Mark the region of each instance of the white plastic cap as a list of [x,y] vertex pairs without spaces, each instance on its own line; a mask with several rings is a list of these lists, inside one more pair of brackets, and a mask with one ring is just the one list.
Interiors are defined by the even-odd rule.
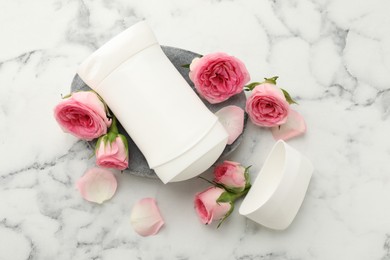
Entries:
[[273,147],[256,179],[240,207],[239,213],[264,226],[272,229],[281,230],[285,229],[291,224],[297,213],[304,199],[313,171],[313,166],[307,158],[281,140],[279,139]]

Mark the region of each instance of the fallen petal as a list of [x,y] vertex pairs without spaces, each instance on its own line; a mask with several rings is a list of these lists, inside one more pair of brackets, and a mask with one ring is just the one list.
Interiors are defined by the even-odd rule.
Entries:
[[300,135],[305,133],[306,131],[306,125],[304,119],[297,111],[291,110],[290,110],[286,123],[282,124],[279,128],[279,126],[271,128],[272,133],[275,140],[279,140],[280,139],[285,141],[289,139]]
[[83,198],[88,201],[93,202],[100,204],[107,200],[111,199],[115,193],[117,187],[117,183],[116,179],[114,175],[111,171],[104,169],[95,167],[88,170],[85,173],[77,182],[76,185]]
[[134,229],[139,235],[144,236],[149,236],[157,234],[160,229],[164,225],[164,221],[162,218],[158,207],[154,198],[145,198],[138,201],[134,206],[130,218],[131,223]]
[[215,114],[219,119],[220,123],[223,125],[229,136],[228,135],[228,140],[227,144],[229,145],[233,143],[243,131],[244,121],[244,110],[241,108],[237,106],[230,105],[223,108],[216,112]]

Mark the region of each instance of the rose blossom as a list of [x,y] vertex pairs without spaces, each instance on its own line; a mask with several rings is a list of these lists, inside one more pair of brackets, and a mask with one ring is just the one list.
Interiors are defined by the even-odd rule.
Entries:
[[126,144],[127,140],[124,136],[118,134],[115,139],[111,143],[108,139],[108,135],[105,135],[99,139],[96,149],[96,165],[107,168],[114,168],[120,170],[125,170],[128,166],[128,149]]
[[239,59],[224,53],[219,52],[206,55],[200,58],[196,58],[191,62],[189,76],[196,88],[199,94],[212,104],[219,103],[226,100],[232,96],[241,92],[244,86],[250,79],[249,73],[243,63]]
[[223,218],[229,211],[231,207],[231,203],[225,203],[221,202],[217,203],[217,200],[224,191],[224,189],[217,187],[210,187],[202,192],[196,194],[194,202],[195,206],[196,213],[197,213],[200,219],[203,224],[210,224],[214,220],[218,220]]
[[101,100],[98,98],[97,94],[91,91],[84,91],[72,93],[70,97],[64,100],[57,105],[54,110],[54,117],[64,131],[72,134],[80,139],[91,140],[107,133],[107,128],[110,126],[111,122],[107,117],[105,107]]
[[243,166],[236,162],[228,161],[224,161],[223,163],[216,166],[214,170],[214,177],[215,175],[214,181],[217,183],[221,184],[230,190],[234,190],[236,192],[240,192],[244,190],[246,186],[246,182],[245,173],[246,169]]
[[286,122],[289,111],[289,103],[287,102],[282,90],[277,87],[273,84],[267,83],[262,83],[254,88],[251,95],[246,102],[246,110],[250,118],[253,123],[259,126],[268,127],[274,127],[282,124]]

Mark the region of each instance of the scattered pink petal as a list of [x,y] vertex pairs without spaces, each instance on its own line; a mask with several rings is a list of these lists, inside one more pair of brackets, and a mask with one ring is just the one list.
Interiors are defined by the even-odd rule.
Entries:
[[85,173],[77,182],[76,185],[83,198],[88,201],[93,202],[100,204],[107,200],[111,199],[115,193],[117,187],[117,183],[116,179],[114,175],[111,171],[104,169],[95,167],[88,170]]
[[149,236],[157,234],[160,229],[164,224],[164,220],[162,218],[158,207],[154,198],[144,198],[137,202],[133,207],[130,219],[132,225],[134,229],[139,235],[144,236]]
[[282,124],[279,129],[279,126],[271,128],[272,133],[275,140],[279,140],[280,139],[285,141],[289,139],[300,135],[305,133],[306,131],[306,125],[304,119],[297,111],[291,110],[290,110],[286,123]]
[[215,114],[228,133],[228,135],[229,135],[227,144],[229,145],[233,143],[243,131],[244,121],[244,110],[241,108],[237,106],[230,105],[223,108],[216,112]]

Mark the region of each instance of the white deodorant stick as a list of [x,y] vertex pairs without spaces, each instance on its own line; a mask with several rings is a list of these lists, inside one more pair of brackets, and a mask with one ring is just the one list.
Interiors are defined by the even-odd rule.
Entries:
[[118,35],[98,49],[81,64],[78,69],[78,74],[85,83],[102,97],[146,158],[149,166],[164,183],[185,180],[198,175],[209,168],[218,158],[224,150],[227,140],[227,133],[215,115],[211,113],[164,54],[153,33],[145,22],[139,22]]

